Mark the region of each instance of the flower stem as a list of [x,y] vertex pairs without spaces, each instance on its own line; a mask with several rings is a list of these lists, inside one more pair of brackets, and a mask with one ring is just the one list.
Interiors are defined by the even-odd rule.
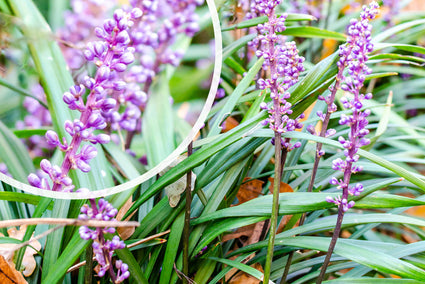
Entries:
[[277,223],[279,207],[280,182],[283,168],[281,158],[282,158],[281,147],[282,149],[281,140],[281,134],[275,131],[275,176],[273,190],[273,198],[272,211],[270,221],[270,230],[268,246],[265,266],[264,271],[264,278],[263,283],[268,283],[270,278],[271,266],[273,258],[274,245],[277,228]]
[[[189,283],[188,279],[189,275],[189,248],[190,226],[190,215],[191,211],[192,193],[191,194],[192,173],[190,170],[187,174],[186,185],[186,195],[185,214],[185,218],[183,232],[183,274],[187,277],[183,277],[183,283]],[[193,141],[188,146],[188,158],[192,154],[193,146]]]
[[[329,102],[325,116],[319,136],[321,137],[325,137],[328,126],[330,120],[331,110],[331,106],[335,99],[336,92],[340,87],[340,82],[344,69],[340,69],[336,77],[336,81],[335,85],[332,89],[332,91],[329,98]],[[312,192],[316,175],[318,170],[318,166],[320,161],[321,155],[319,154],[322,148],[323,144],[318,142],[316,145],[316,151],[315,160],[313,166],[311,177],[308,187],[307,192]],[[282,278],[281,283],[282,284],[286,283],[286,279],[288,275],[294,252],[295,251],[291,251],[289,255],[287,260]],[[302,226],[304,224],[306,216],[306,212],[304,212],[301,217],[299,222],[299,226]]]
[[332,254],[341,231],[341,227],[344,214],[343,207],[344,206],[339,206],[338,210],[338,214],[337,221],[335,228],[329,247],[319,276],[316,281],[316,284],[318,284],[322,283],[324,277],[331,258]]

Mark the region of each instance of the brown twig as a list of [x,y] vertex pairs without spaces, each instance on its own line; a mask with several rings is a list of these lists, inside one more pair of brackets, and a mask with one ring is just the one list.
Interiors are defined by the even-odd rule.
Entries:
[[21,226],[24,225],[52,224],[56,225],[69,226],[78,226],[101,227],[138,227],[141,223],[134,221],[108,221],[86,220],[73,219],[61,218],[29,218],[27,219],[16,219],[10,220],[0,221],[0,228]]

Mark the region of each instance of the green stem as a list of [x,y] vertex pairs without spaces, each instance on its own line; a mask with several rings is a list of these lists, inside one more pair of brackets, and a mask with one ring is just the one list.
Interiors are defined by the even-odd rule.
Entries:
[[281,151],[281,134],[275,131],[275,176],[273,190],[273,200],[272,211],[270,221],[270,233],[267,252],[266,261],[264,269],[264,278],[263,283],[269,283],[271,268],[273,257],[275,237],[277,229],[277,223],[279,207],[279,202],[280,184],[282,169],[283,169],[281,161],[282,156]]
[[5,80],[1,78],[0,79],[0,85],[4,86],[4,87],[8,88],[13,91],[20,95],[24,96],[29,97],[35,100],[45,108],[48,109],[47,105],[42,101],[38,98],[33,95],[29,92],[19,87],[15,86],[11,84]]
[[335,247],[336,243],[341,231],[341,227],[344,214],[343,207],[341,204],[338,208],[338,216],[336,226],[332,237],[331,242],[329,247],[319,276],[316,281],[316,284],[321,284],[323,280],[333,252]]
[[[185,212],[185,216],[183,232],[183,274],[187,277],[183,277],[183,283],[189,283],[188,279],[189,275],[189,247],[190,225],[190,218],[192,198],[191,188],[192,178],[192,173],[190,170],[187,174],[186,185],[186,197]],[[188,158],[192,154],[193,148],[193,141],[188,146]]]
[[93,265],[93,250],[92,245],[89,245],[86,250],[85,260],[86,260],[85,270],[84,279],[84,284],[92,284]]
[[[325,138],[328,127],[330,119],[332,113],[330,107],[332,104],[334,102],[337,90],[340,88],[340,78],[342,77],[342,73],[344,69],[342,67],[339,71],[336,77],[336,82],[331,92],[330,99],[322,126],[319,136]],[[318,142],[316,145],[316,152],[314,164],[312,170],[311,178],[308,187],[307,192],[312,192],[321,156],[319,154],[322,148],[323,144]],[[293,258],[294,250],[288,256],[281,282],[281,284],[286,283],[286,279],[289,273],[289,269]],[[299,222],[299,226],[302,226],[304,224],[306,216],[306,212],[302,214]]]

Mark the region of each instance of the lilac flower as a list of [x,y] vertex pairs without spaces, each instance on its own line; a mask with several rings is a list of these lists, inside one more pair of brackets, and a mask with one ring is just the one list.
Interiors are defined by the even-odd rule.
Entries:
[[[131,46],[135,48],[134,56],[128,55],[123,57],[118,67],[124,68],[124,64],[134,61],[130,69],[114,75],[115,81],[109,96],[115,99],[117,103],[104,117],[111,126],[112,131],[122,129],[131,132],[140,131],[141,125],[140,118],[148,100],[149,90],[155,76],[160,72],[163,65],[177,66],[183,56],[183,52],[171,49],[171,45],[175,43],[178,34],[184,34],[191,37],[199,30],[198,17],[195,13],[196,7],[202,4],[204,0],[187,0],[183,1],[167,0],[163,3],[158,0],[150,0],[146,1],[132,0],[124,10],[129,13],[131,9],[138,8],[138,14],[132,15],[135,17],[134,24],[129,27],[128,34]],[[129,134],[128,140],[133,135]]]
[[[343,81],[341,88],[349,94],[341,99],[343,106],[352,111],[352,115],[342,115],[338,124],[350,126],[350,131],[347,139],[341,136],[338,140],[344,148],[345,161],[339,158],[333,161],[332,167],[333,169],[344,173],[343,179],[338,180],[335,178],[331,179],[330,183],[337,186],[343,190],[342,198],[340,197],[333,199],[329,197],[326,200],[342,207],[344,212],[354,205],[353,201],[347,203],[348,194],[356,196],[360,194],[363,190],[363,186],[359,183],[354,186],[349,186],[351,175],[363,170],[360,166],[353,165],[358,161],[359,157],[357,153],[359,148],[369,144],[370,140],[364,137],[370,132],[365,128],[368,124],[367,118],[370,114],[370,110],[362,110],[364,100],[372,99],[372,94],[361,94],[360,91],[363,86],[366,75],[371,74],[371,69],[365,64],[368,59],[368,55],[373,49],[373,45],[371,42],[371,33],[372,27],[369,22],[377,16],[379,6],[376,2],[372,2],[368,7],[364,6],[360,16],[361,20],[352,19],[348,28],[348,36],[347,43],[340,47],[340,58],[338,65],[340,71],[337,76],[337,80]],[[341,70],[347,67],[349,76],[344,76]]]
[[[25,129],[23,128],[35,129],[53,125],[52,124],[52,120],[49,111],[41,104],[36,99],[29,97],[25,97],[23,104],[24,108],[28,111],[28,115],[26,115],[23,121],[19,121],[15,124],[17,129]],[[28,148],[29,152],[32,157],[40,157],[45,156],[45,152],[54,149],[54,146],[49,145],[42,136],[38,135],[34,135],[27,139],[26,144]],[[43,89],[41,85],[36,84],[31,87],[31,93],[38,99],[43,102],[46,102],[46,97]]]
[[94,28],[102,25],[103,21],[114,6],[118,4],[118,0],[71,0],[71,10],[64,13],[65,25],[63,28],[58,31],[58,36],[61,40],[61,48],[68,65],[72,69],[80,69],[86,62],[83,55],[83,51],[85,46],[88,42],[96,39]]
[[9,172],[7,165],[3,163],[0,163],[0,172],[10,177],[12,177],[12,176]]
[[[288,89],[298,81],[299,73],[304,71],[303,63],[305,59],[298,55],[298,51],[294,42],[283,42],[283,38],[275,34],[286,30],[285,23],[287,15],[285,14],[279,17],[275,16],[275,7],[281,2],[278,0],[271,1],[257,0],[252,4],[255,12],[259,14],[268,15],[269,21],[264,24],[259,24],[258,28],[260,35],[251,43],[260,47],[256,52],[257,57],[264,57],[263,70],[270,70],[270,78],[257,80],[257,85],[261,90],[269,89],[273,104],[269,105],[265,103],[261,103],[261,108],[268,111],[269,117],[264,121],[264,125],[269,125],[273,131],[281,134],[288,131],[292,131],[302,128],[302,124],[298,120],[304,116],[294,119],[288,117],[292,114],[291,105],[287,100],[291,97]],[[289,144],[289,139],[282,139],[281,143],[283,147],[289,150],[300,146],[299,142],[293,145]]]
[[143,14],[130,31],[130,36],[137,52],[141,54],[139,60],[140,64],[133,67],[130,71],[129,76],[139,83],[145,84],[143,91],[147,92],[153,79],[160,70],[161,65],[169,64],[173,66],[177,66],[184,55],[180,50],[174,51],[169,47],[176,41],[177,35],[182,34],[192,37],[195,33],[199,31],[198,17],[195,11],[196,7],[203,4],[204,0],[186,0],[182,1],[174,0],[166,0],[159,10],[159,0],[142,1],[138,0],[131,0],[130,3],[133,7],[141,7]]
[[[91,229],[86,226],[80,226],[79,232],[82,239],[87,240],[93,240],[92,246],[96,261],[97,261],[100,267],[98,274],[99,277],[103,277],[108,271],[114,283],[120,283],[129,277],[128,265],[119,260],[116,261],[115,265],[117,269],[117,273],[116,275],[111,264],[113,254],[116,249],[123,249],[125,246],[124,242],[117,236],[113,236],[112,240],[106,240],[104,235],[116,233],[114,228],[101,228]],[[82,220],[115,221],[115,217],[118,212],[112,205],[103,199],[99,199],[98,204],[91,198],[90,201],[91,207],[85,204],[81,209],[81,213],[78,218]]]
[[313,0],[307,0],[303,1],[297,0],[293,0],[289,2],[292,7],[291,6],[290,12],[305,14],[308,14],[313,16],[319,19],[322,17],[322,13],[323,3],[321,0],[320,4],[315,4]]
[[[95,144],[100,143],[105,144],[111,140],[107,134],[95,134],[94,130],[100,130],[106,127],[105,117],[116,104],[115,100],[107,97],[107,90],[114,88],[114,79],[116,74],[125,70],[126,66],[132,62],[134,49],[129,47],[130,39],[127,30],[132,25],[135,15],[141,14],[139,9],[135,8],[128,13],[120,9],[116,10],[113,19],[105,21],[103,28],[97,27],[95,31],[97,35],[102,41],[89,42],[84,53],[86,60],[95,62],[98,68],[94,78],[86,76],[84,84],[76,85],[70,88],[69,92],[65,92],[63,99],[70,109],[80,111],[80,118],[73,121],[66,121],[64,127],[66,131],[73,139],[68,143],[64,136],[60,142],[58,134],[50,129],[46,134],[46,139],[49,144],[58,148],[66,154],[61,167],[52,165],[46,159],[41,162],[41,168],[52,180],[52,187],[45,178],[40,178],[33,174],[28,177],[30,184],[41,188],[56,191],[72,191],[74,187],[68,174],[71,169],[79,169],[84,172],[90,171],[89,161],[97,155],[96,149],[91,145],[84,145],[80,150],[80,146],[83,141]],[[85,102],[83,98],[87,88],[89,92]]]
[[393,0],[383,0],[383,5],[388,7],[388,11],[385,13],[384,18],[384,19],[388,24],[390,26],[394,25],[394,16],[398,14],[400,10],[400,5],[401,1]]

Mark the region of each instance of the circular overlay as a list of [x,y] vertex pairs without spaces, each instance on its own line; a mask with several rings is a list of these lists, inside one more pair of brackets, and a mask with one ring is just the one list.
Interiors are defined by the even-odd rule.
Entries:
[[150,170],[142,175],[136,178],[117,186],[100,190],[82,193],[74,192],[69,193],[63,192],[57,192],[40,189],[18,181],[0,172],[0,180],[16,188],[32,194],[50,198],[63,199],[91,199],[108,196],[119,193],[134,187],[153,177],[168,166],[183,152],[184,152],[190,143],[195,137],[198,132],[203,126],[205,121],[214,101],[216,93],[218,88],[222,63],[222,41],[220,25],[214,0],[206,0],[210,13],[213,26],[215,42],[215,55],[213,76],[211,85],[207,99],[199,117],[188,135],[183,141],[167,158]]

